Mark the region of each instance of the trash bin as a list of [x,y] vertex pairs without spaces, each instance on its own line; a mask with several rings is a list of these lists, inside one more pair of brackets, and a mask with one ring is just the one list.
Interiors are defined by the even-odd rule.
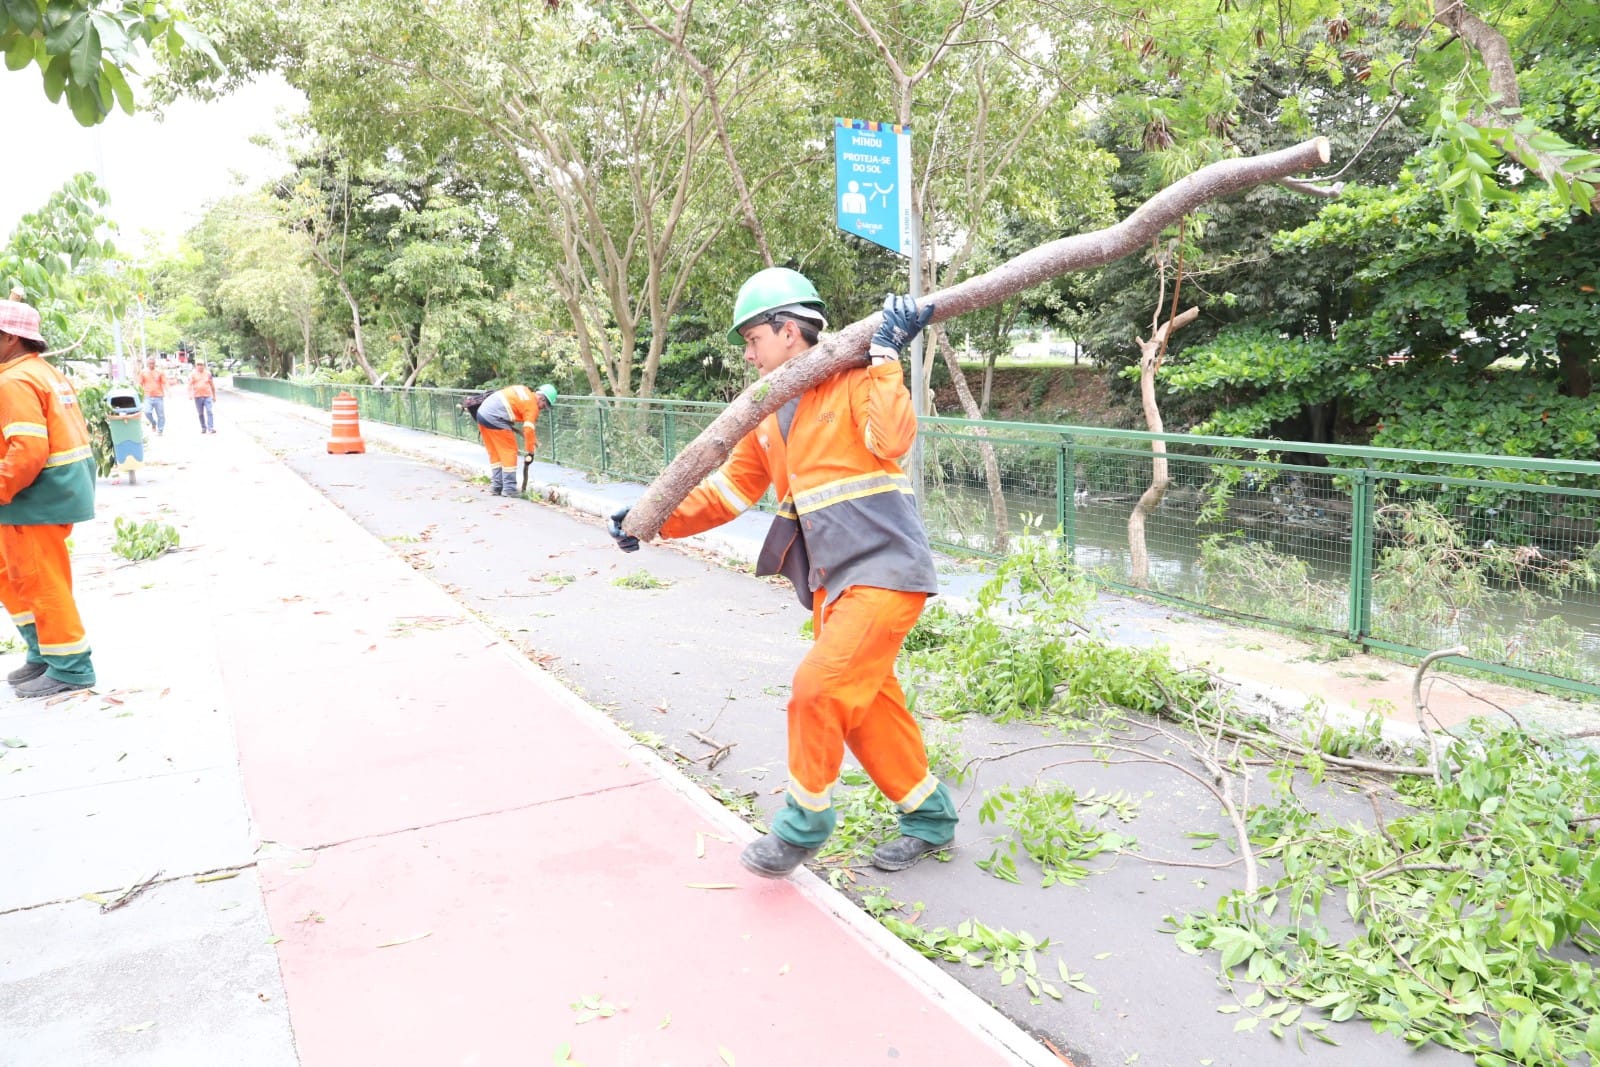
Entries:
[[105,416],[112,442],[115,468],[128,473],[129,485],[136,484],[136,472],[143,464],[143,419],[142,404],[136,391],[129,388],[117,388],[108,391],[106,399],[109,410]]

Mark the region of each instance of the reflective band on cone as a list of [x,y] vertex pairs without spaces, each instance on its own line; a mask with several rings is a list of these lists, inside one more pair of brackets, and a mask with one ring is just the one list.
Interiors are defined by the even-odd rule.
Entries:
[[342,392],[332,400],[332,435],[327,445],[328,452],[336,454],[365,453],[365,444],[360,432],[358,403],[355,397],[347,392]]

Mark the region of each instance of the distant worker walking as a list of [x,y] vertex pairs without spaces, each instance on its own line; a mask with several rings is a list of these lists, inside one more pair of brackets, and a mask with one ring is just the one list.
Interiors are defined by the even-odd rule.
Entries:
[[523,440],[523,450],[530,461],[537,447],[536,424],[542,412],[552,407],[559,397],[554,385],[546,383],[534,389],[524,385],[514,385],[484,395],[475,406],[470,400],[467,406],[477,425],[491,465],[490,495],[514,496],[518,494],[518,454],[516,432],[520,427]]
[[214,381],[205,361],[196,359],[189,380],[188,387],[189,393],[195,404],[202,434],[214,434]]
[[147,357],[145,366],[138,376],[137,384],[144,396],[146,418],[151,428],[155,430],[158,436],[164,434],[165,420],[164,402],[166,385],[166,377],[164,371],[157,366],[156,357]]
[[[732,520],[774,488],[779,507],[758,559],[756,574],[789,576],[801,603],[812,611],[815,643],[795,673],[787,711],[789,783],[785,805],[771,820],[771,832],[742,851],[741,863],[759,876],[783,878],[816,853],[838,821],[831,798],[847,745],[872,780],[900,811],[900,836],[881,845],[872,853],[872,864],[882,870],[902,870],[953,840],[957,814],[948,790],[930,771],[924,741],[893,670],[900,648],[938,582],[909,479],[896,462],[913,446],[918,427],[898,356],[932,316],[932,304],[919,309],[910,297],[888,297],[865,364],[841,371],[783,406],[735,444],[726,462],[692,491],[660,528],[662,537],[685,537]],[[825,324],[823,301],[807,277],[783,267],[757,272],[739,291],[729,342],[744,345],[744,357],[764,377],[815,345]],[[622,530],[627,508],[614,513],[609,531],[624,551],[637,550],[639,541]]]
[[25,662],[6,676],[20,697],[41,697],[90,687],[97,682],[86,637],[73,594],[68,539],[75,523],[94,518],[95,462],[85,421],[72,385],[40,355],[45,349],[38,310],[16,299],[0,301],[0,486],[0,598],[27,646]]

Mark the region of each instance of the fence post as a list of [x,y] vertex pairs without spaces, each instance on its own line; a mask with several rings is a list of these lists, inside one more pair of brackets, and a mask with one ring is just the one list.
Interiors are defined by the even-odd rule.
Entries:
[[1059,536],[1065,541],[1069,509],[1065,503],[1070,490],[1068,483],[1068,473],[1069,467],[1066,460],[1066,446],[1058,442],[1056,453],[1055,492],[1055,529],[1061,532]]
[[1354,468],[1354,483],[1352,490],[1350,577],[1348,620],[1347,628],[1350,641],[1359,643],[1369,635],[1371,620],[1371,595],[1373,528],[1373,484],[1369,467]]
[[1076,563],[1075,501],[1076,497],[1076,467],[1072,434],[1067,433],[1058,454],[1058,484],[1061,488],[1058,492],[1058,509],[1061,515],[1068,556]]
[[598,417],[600,469],[599,474],[609,474],[609,463],[607,442],[606,406],[603,400],[598,405]]
[[663,413],[663,469],[674,459],[675,440],[675,422],[673,410],[668,406]]

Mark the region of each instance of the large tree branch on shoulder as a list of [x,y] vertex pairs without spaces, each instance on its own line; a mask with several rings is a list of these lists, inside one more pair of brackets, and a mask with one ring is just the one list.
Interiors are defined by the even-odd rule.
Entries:
[[[1122,221],[1106,229],[1059,239],[1024,253],[987,272],[923,298],[935,304],[934,322],[991,306],[1063,274],[1107,264],[1141,249],[1165,228],[1206,202],[1319,166],[1329,160],[1329,142],[1319,136],[1281,151],[1212,163],[1157,193]],[[653,539],[664,521],[700,480],[720,465],[740,438],[755,428],[766,415],[841,370],[862,365],[869,341],[882,316],[875,314],[850,325],[746,389],[651,482],[623,525],[627,533],[644,541]]]

